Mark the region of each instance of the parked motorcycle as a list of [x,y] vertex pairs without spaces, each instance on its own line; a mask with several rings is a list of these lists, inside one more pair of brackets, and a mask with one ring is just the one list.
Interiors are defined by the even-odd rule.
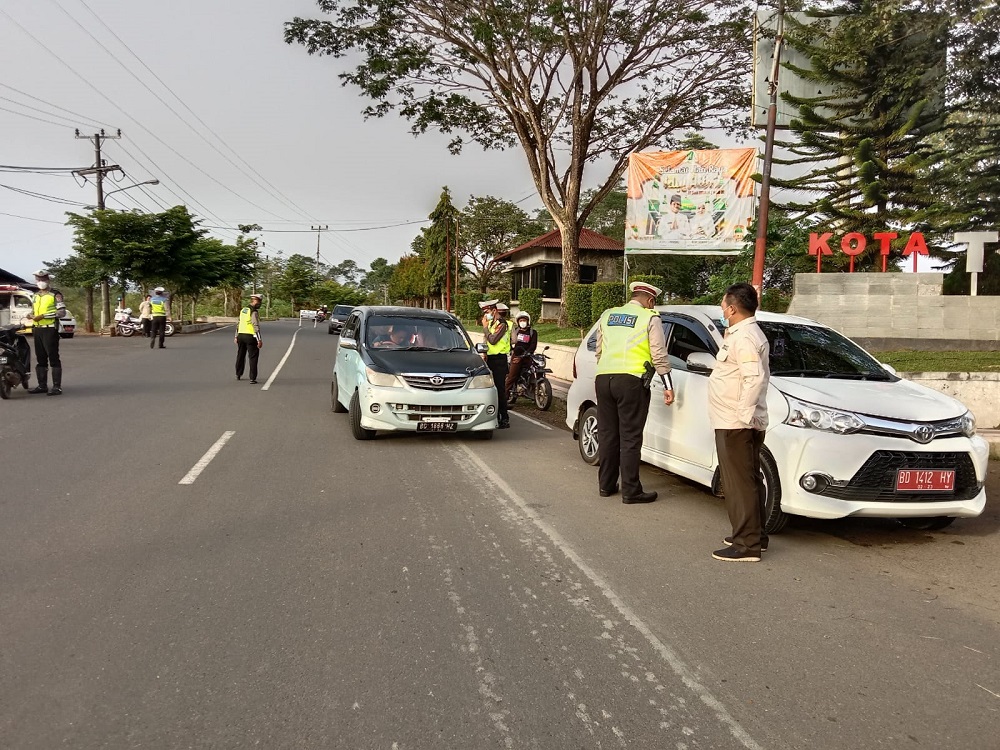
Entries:
[[[533,398],[536,406],[541,410],[548,410],[552,402],[552,387],[547,378],[547,373],[552,373],[551,369],[546,367],[547,356],[543,353],[535,353],[524,359],[516,380],[507,394],[508,405],[513,405],[518,397]],[[550,347],[543,347],[543,352]]]
[[[115,313],[115,318],[118,335],[125,337],[129,337],[135,334],[142,334],[143,328],[141,318],[131,316],[132,311],[130,308],[126,308]],[[165,328],[165,336],[170,337],[176,332],[172,321],[167,321]]]
[[21,385],[24,389],[28,389],[31,371],[30,366],[30,348],[24,336],[16,332],[22,327],[16,324],[0,327],[0,398],[8,399],[14,386]]

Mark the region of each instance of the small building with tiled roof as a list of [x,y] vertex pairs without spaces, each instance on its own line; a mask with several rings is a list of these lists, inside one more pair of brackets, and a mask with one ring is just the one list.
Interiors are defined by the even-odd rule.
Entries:
[[[558,319],[562,300],[562,255],[561,234],[558,228],[510,250],[497,256],[497,260],[506,261],[508,265],[505,270],[511,277],[511,300],[517,302],[520,289],[533,288],[542,290],[542,319]],[[580,283],[590,283],[618,280],[618,263],[624,256],[624,243],[585,228],[581,232],[579,241]]]

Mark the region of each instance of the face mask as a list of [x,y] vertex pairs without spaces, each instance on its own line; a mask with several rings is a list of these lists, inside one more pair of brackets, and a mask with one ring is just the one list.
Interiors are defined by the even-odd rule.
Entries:
[[528,323],[524,321],[520,321],[522,322],[519,322],[519,326],[521,329],[525,329],[528,327]]
[[486,313],[486,315],[485,316],[488,321],[492,321],[494,318],[494,314],[492,313]]
[[49,282],[41,281],[40,280],[37,284],[40,290],[44,290],[49,288]]
[[731,325],[725,313],[725,308],[722,311],[721,323],[721,327],[724,329],[728,328]]

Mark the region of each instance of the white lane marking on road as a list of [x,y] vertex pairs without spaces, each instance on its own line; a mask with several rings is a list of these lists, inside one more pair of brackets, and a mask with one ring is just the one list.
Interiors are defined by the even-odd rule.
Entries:
[[512,414],[524,420],[550,431],[554,428],[534,419],[513,411],[509,411],[508,414]]
[[222,325],[216,328],[201,332],[201,335],[205,335],[219,331],[224,330],[230,327],[233,327],[237,324],[234,323]]
[[659,639],[648,626],[621,598],[575,551],[552,526],[542,520],[520,495],[516,492],[468,446],[458,443],[455,448],[462,451],[477,468],[500,492],[499,497],[508,499],[561,551],[601,592],[622,617],[640,633],[688,688],[707,706],[714,711],[718,719],[747,750],[763,750],[760,746],[732,716],[721,702],[703,685],[697,680],[693,671],[673,650]]
[[267,391],[277,376],[286,361],[290,355],[294,346],[296,337],[301,330],[301,327],[294,332],[292,339],[286,352],[264,385],[261,389],[263,391]]
[[226,431],[179,482],[179,484],[186,485],[193,484],[195,480],[221,450],[224,446],[235,433],[235,431]]

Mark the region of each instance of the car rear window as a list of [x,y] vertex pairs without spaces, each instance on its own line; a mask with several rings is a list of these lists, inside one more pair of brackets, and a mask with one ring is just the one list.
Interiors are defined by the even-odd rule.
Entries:
[[353,309],[353,306],[341,305],[337,305],[334,309],[333,313],[339,315],[349,315]]

